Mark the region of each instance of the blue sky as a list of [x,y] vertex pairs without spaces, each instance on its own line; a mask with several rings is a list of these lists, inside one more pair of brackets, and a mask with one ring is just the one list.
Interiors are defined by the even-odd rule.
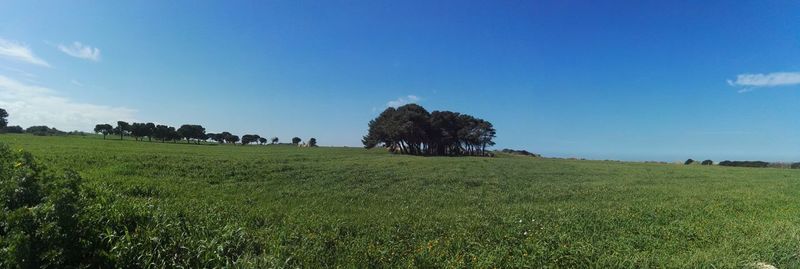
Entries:
[[129,1],[4,1],[0,3],[0,106],[9,109],[11,125],[45,124],[64,129],[90,130],[96,122],[111,122],[120,119],[170,124],[199,123],[212,132],[255,133],[265,136],[317,138],[321,144],[359,146],[368,121],[389,105],[414,101],[429,109],[465,112],[492,121],[498,130],[497,147],[526,149],[549,156],[631,160],[744,159],[800,161],[800,23],[800,4],[790,1],[605,1],[380,1]]

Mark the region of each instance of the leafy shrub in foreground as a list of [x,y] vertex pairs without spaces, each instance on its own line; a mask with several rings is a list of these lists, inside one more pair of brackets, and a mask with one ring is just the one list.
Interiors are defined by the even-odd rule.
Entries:
[[[0,243],[0,268],[214,268],[235,266],[242,259],[249,263],[263,252],[251,235],[241,228],[216,222],[213,215],[207,218],[189,218],[182,212],[168,212],[148,203],[100,188],[82,190],[81,179],[75,172],[56,173],[35,160],[30,153],[19,151],[13,152],[6,146],[0,143]],[[157,190],[149,188],[134,188],[131,192],[144,196],[157,194]]]
[[30,153],[22,152],[13,152],[6,146],[0,144],[0,198],[3,214],[0,214],[0,268],[53,268],[76,267],[83,261],[91,259],[84,248],[92,246],[86,242],[82,242],[82,238],[87,238],[87,231],[79,222],[82,206],[80,196],[80,177],[75,173],[70,171],[60,174],[54,173],[35,161]]

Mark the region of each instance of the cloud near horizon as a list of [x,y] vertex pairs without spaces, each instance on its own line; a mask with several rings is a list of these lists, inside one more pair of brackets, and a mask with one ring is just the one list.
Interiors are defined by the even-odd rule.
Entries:
[[727,83],[734,87],[745,87],[738,92],[746,92],[754,90],[756,88],[771,87],[797,85],[800,84],[800,72],[773,72],[775,73],[761,74],[738,74],[736,80],[728,80]]
[[389,107],[396,107],[394,108],[407,104],[412,103],[416,103],[420,101],[419,97],[415,95],[409,95],[404,97],[400,97],[394,100],[387,102],[386,106]]
[[93,61],[98,62],[100,59],[100,49],[86,45],[85,45],[80,42],[75,41],[72,45],[69,46],[61,44],[58,45],[58,49],[68,55],[74,57]]
[[25,127],[36,125],[45,125],[65,131],[80,130],[90,132],[97,123],[112,123],[120,120],[131,121],[135,119],[136,110],[123,107],[115,107],[77,102],[65,97],[58,96],[57,92],[48,88],[28,84],[0,75],[0,108],[6,109],[9,114],[9,125],[19,125]]
[[18,42],[4,39],[0,37],[0,57],[6,58],[14,60],[28,63],[32,64],[46,67],[50,67],[49,63],[40,58],[35,55],[30,48],[23,44]]

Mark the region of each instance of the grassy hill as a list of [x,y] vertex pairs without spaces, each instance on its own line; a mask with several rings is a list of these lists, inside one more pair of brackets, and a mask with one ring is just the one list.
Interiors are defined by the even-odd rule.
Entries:
[[[129,244],[129,251],[112,255],[136,259],[157,264],[191,264],[192,257],[177,261],[166,253],[223,253],[214,257],[246,267],[366,267],[370,266],[417,267],[740,267],[763,261],[781,267],[800,267],[800,170],[763,169],[544,159],[506,155],[490,158],[423,157],[392,155],[383,150],[366,150],[358,148],[299,148],[288,146],[242,146],[198,145],[110,140],[93,137],[37,137],[26,135],[0,135],[0,143],[31,152],[40,160],[59,169],[74,169],[82,176],[86,187],[111,196],[91,209],[98,214],[118,214],[107,218],[122,223],[135,223],[125,231],[134,239],[108,239],[111,244]],[[154,219],[173,225],[158,226]]]

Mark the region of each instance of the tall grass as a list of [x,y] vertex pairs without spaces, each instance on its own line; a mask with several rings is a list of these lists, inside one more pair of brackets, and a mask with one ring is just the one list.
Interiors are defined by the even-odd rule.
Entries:
[[84,247],[100,263],[113,267],[476,267],[743,267],[760,261],[783,267],[798,267],[800,202],[800,171],[777,169],[757,169],[545,159],[502,155],[496,158],[395,156],[380,150],[349,148],[301,148],[282,146],[234,146],[170,144],[107,140],[85,137],[36,137],[21,135],[1,135],[0,139],[12,148],[28,150],[54,171],[75,170],[81,176],[80,226],[93,228]]

